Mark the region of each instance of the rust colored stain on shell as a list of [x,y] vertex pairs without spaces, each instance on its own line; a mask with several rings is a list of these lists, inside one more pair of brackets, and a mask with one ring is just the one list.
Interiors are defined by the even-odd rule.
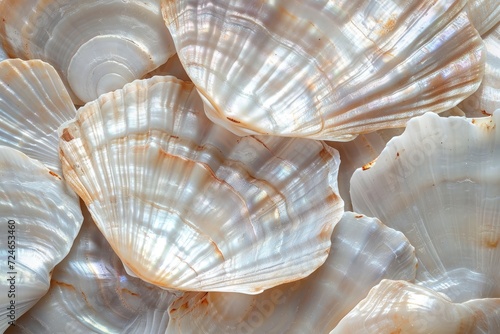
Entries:
[[74,139],[74,137],[72,136],[67,128],[66,127],[63,131],[61,138],[65,141],[68,142]]
[[189,308],[189,302],[186,302],[182,304],[180,308],[180,309],[185,310]]
[[378,21],[379,25],[380,23],[380,28],[377,32],[378,35],[383,36],[389,33],[393,30],[396,25],[397,21],[395,17],[393,16],[388,19],[384,21]]
[[355,218],[359,218],[357,219],[362,218],[363,218],[363,215],[356,215]]
[[365,171],[371,168],[375,164],[376,160],[376,159],[366,164],[362,167],[362,170]]
[[223,261],[225,261],[225,258],[222,252],[215,242],[211,240],[210,239],[210,243],[211,243],[215,250],[216,255]]
[[242,123],[241,122],[235,119],[228,117],[225,117],[230,121],[238,124]]
[[135,293],[128,289],[124,288],[123,288],[120,290],[124,293],[126,293],[130,295],[135,297],[139,297],[139,294]]
[[279,15],[281,15],[293,21],[297,21],[298,19],[298,17],[289,12],[287,9],[282,6],[280,6],[278,7]]
[[331,192],[326,198],[326,202],[332,204],[334,204],[338,202],[339,200],[339,196],[333,192]]
[[486,112],[488,111],[482,110],[481,111],[482,114],[487,116],[491,116],[493,114]]
[[[257,136],[249,136],[252,138],[257,141],[262,145],[270,152],[272,152],[266,145],[263,141],[257,138],[255,137]],[[239,141],[238,142],[239,144]]]
[[63,288],[66,288],[71,290],[76,291],[76,289],[73,285],[60,281],[58,281],[54,279],[51,280],[51,285],[57,285]]
[[472,119],[471,123],[480,127],[482,130],[487,131],[491,131],[495,129],[496,127],[496,125],[492,118],[491,117],[487,120],[483,119]]
[[487,237],[483,239],[483,246],[490,249],[495,249],[499,246],[500,242],[500,236],[495,237],[497,238],[489,238]]
[[332,229],[330,225],[325,225],[321,230],[318,237],[319,237],[320,240],[331,239]]
[[61,179],[61,177],[57,174],[52,171],[49,170],[49,174],[59,179],[60,181]]
[[410,321],[405,317],[401,316],[397,314],[393,314],[392,318],[393,324],[395,329],[390,332],[390,334],[401,334],[405,332],[404,329],[412,328],[412,325]]

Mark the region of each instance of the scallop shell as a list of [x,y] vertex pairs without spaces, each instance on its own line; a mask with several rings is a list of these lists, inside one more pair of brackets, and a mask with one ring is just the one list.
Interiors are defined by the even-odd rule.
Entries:
[[416,260],[413,248],[403,234],[386,227],[376,219],[350,212],[346,212],[334,229],[330,254],[324,265],[312,274],[303,280],[272,288],[258,295],[251,296],[234,293],[187,293],[172,304],[169,311],[171,319],[167,333],[221,333],[327,333],[360,301],[368,294],[369,290],[384,278],[411,280],[415,278]]
[[487,34],[484,38],[484,41],[486,49],[486,57],[485,74],[482,82],[477,91],[472,95],[460,103],[459,107],[470,116],[480,117],[486,115],[490,115],[500,110],[500,25],[497,25],[496,29]]
[[356,171],[351,180],[351,196],[354,209],[379,218],[390,227],[403,232],[416,249],[419,266],[416,279],[420,284],[447,295],[456,303],[477,298],[500,297],[500,223],[499,216],[500,176],[498,169],[500,161],[500,133],[495,126],[500,120],[500,113],[496,112],[493,116],[480,119],[442,118],[434,114],[427,114],[411,120],[403,134],[391,140],[370,169]]
[[324,262],[328,254],[333,226],[341,219],[343,204],[337,188],[338,153],[324,143],[303,139],[288,140],[268,137],[238,137],[209,121],[204,114],[201,100],[192,84],[169,77],[155,77],[126,85],[124,89],[107,94],[81,108],[74,121],[60,128],[61,159],[65,178],[86,203],[96,223],[115,251],[131,272],[146,281],[165,288],[200,291],[226,291],[256,293],[279,284],[299,279],[309,274]]
[[58,175],[62,175],[62,171],[58,151],[58,138],[57,129],[63,123],[73,119],[76,114],[76,110],[59,76],[52,66],[39,60],[23,61],[19,59],[8,59],[0,62],[0,85],[2,89],[0,97],[0,145],[8,146],[19,150],[34,159],[38,160]]
[[40,301],[16,322],[16,327],[11,329],[13,333],[35,333],[39,334],[66,333],[81,334],[94,333],[164,333],[168,323],[168,315],[167,310],[175,295],[167,291],[146,283],[139,279],[128,276],[120,261],[94,223],[85,207],[83,210],[85,219],[81,230],[69,254],[55,269],[52,277],[50,290]]
[[265,134],[331,140],[348,140],[353,138],[352,134],[365,133],[384,128],[403,126],[409,118],[429,111],[440,112],[451,108],[476,90],[482,77],[484,58],[482,41],[464,13],[460,13],[466,1],[360,1],[348,2],[320,1],[291,1],[285,0],[258,2],[250,6],[246,0],[214,1],[202,0],[162,0],[162,11],[182,63],[204,100],[205,110],[209,118],[237,134]]
[[0,295],[0,331],[4,331],[7,327],[37,302],[48,291],[51,273],[55,265],[67,255],[76,236],[83,220],[77,197],[59,177],[40,163],[13,149],[6,147],[0,147],[0,202],[1,232],[3,236],[0,240],[0,276],[2,293]]
[[4,46],[10,56],[31,59],[39,58],[52,64],[58,71],[77,104],[93,100],[103,93],[120,88],[125,84],[139,78],[167,61],[175,52],[172,40],[163,22],[158,1],[114,0],[103,1],[95,0],[78,1],[66,0],[5,0],[0,3],[0,13],[10,13],[3,17],[3,24],[0,24],[0,33],[4,41]]
[[381,334],[401,333],[410,334],[449,334],[462,333],[477,334],[496,333],[500,332],[500,299],[476,299],[461,304],[453,303],[447,298],[432,290],[403,281],[396,281],[384,280],[371,290],[367,298],[360,302],[339,324],[330,334],[354,333],[361,334],[370,334],[374,333]]

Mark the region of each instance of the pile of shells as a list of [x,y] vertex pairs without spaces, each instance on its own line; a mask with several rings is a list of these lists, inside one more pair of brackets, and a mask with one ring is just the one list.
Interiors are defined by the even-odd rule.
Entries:
[[0,331],[10,333],[500,333],[500,132],[500,10],[496,0],[390,0],[370,1],[127,0],[0,0],[0,271]]

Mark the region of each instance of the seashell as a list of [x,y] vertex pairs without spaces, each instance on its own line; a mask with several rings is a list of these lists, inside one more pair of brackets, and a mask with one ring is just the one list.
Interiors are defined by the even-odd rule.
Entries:
[[[485,74],[482,82],[477,91],[459,104],[459,106],[469,117],[473,116],[480,117],[493,114],[495,111],[500,110],[500,25],[497,25],[496,29],[487,34],[484,39],[486,54]],[[499,8],[500,11],[500,6],[496,6]]]
[[269,137],[238,137],[209,121],[203,113],[202,102],[192,84],[169,77],[155,77],[126,85],[123,89],[107,94],[79,109],[76,119],[59,129],[61,158],[65,178],[86,203],[97,225],[130,272],[148,282],[165,288],[199,291],[222,291],[256,293],[276,285],[299,279],[308,275],[325,261],[330,247],[330,236],[343,211],[343,203],[339,196],[337,187],[338,153],[324,143],[302,139],[289,140]]
[[204,101],[205,111],[210,119],[239,135],[264,134],[331,140],[349,140],[354,138],[353,134],[365,133],[385,128],[404,126],[409,118],[428,111],[441,112],[454,106],[477,89],[483,74],[484,58],[482,41],[465,13],[460,13],[466,1],[358,1],[353,2],[313,1],[276,1],[258,2],[251,6],[245,0],[217,1],[182,0],[178,1],[162,0],[162,13],[175,44],[180,60]]
[[174,294],[127,275],[120,261],[94,223],[86,209],[82,206],[85,219],[80,232],[68,256],[55,268],[48,293],[32,308],[17,321],[15,329],[11,327],[13,333],[36,333],[40,334],[65,333],[141,333],[165,333],[168,322],[167,310],[173,298]]
[[3,18],[3,25],[0,25],[0,34],[4,40],[4,46],[10,56],[28,59],[39,58],[53,65],[58,71],[76,104],[96,99],[100,94],[120,88],[125,84],[143,76],[168,60],[175,52],[171,38],[164,26],[158,1],[113,0],[105,1],[92,0],[86,1],[56,0],[5,0],[0,3],[0,12],[10,14]]
[[56,174],[49,170],[39,162],[31,159],[20,152],[7,147],[0,147],[0,204],[1,232],[3,236],[0,240],[0,275],[2,292],[0,296],[0,332],[4,330],[38,301],[48,291],[51,273],[55,265],[67,255],[82,223],[82,216],[77,197]]
[[385,147],[386,143],[393,137],[401,134],[405,130],[402,128],[380,130],[370,133],[357,136],[354,140],[347,142],[327,142],[327,144],[339,151],[341,158],[338,181],[341,198],[344,200],[344,209],[347,211],[352,210],[352,205],[350,197],[350,180],[354,172],[357,168],[368,167],[378,156]]
[[480,34],[482,36],[495,26],[500,22],[500,8],[498,0],[468,0],[464,9],[467,13],[471,21]]
[[0,99],[0,145],[8,146],[21,151],[28,156],[41,162],[51,170],[61,176],[62,172],[58,151],[58,138],[57,129],[61,124],[74,118],[76,110],[59,76],[52,66],[39,60],[23,61],[19,59],[9,59],[0,62],[0,85],[2,89]]
[[330,334],[353,333],[365,334],[372,333],[388,334],[393,333],[418,334],[443,334],[466,333],[476,334],[483,333],[498,333],[500,329],[500,299],[477,299],[462,303],[454,303],[444,296],[432,290],[404,281],[383,280],[380,284],[374,287],[366,298],[362,301],[347,315]]
[[331,238],[332,244],[330,254],[324,265],[305,279],[272,288],[257,295],[243,295],[235,293],[202,292],[196,293],[190,292],[179,298],[171,305],[169,312],[171,319],[167,330],[168,334],[181,333],[327,333],[360,301],[367,295],[370,289],[384,278],[411,280],[415,278],[416,260],[413,248],[403,234],[386,227],[379,220],[350,212],[346,212],[335,228]]
[[493,116],[480,119],[468,119],[455,117],[443,118],[433,114],[426,114],[410,121],[402,135],[391,140],[371,168],[365,170],[357,169],[351,180],[351,197],[354,209],[379,218],[388,226],[403,232],[415,248],[419,265],[416,279],[419,284],[445,294],[455,302],[488,297],[500,297],[500,223],[497,217],[499,213],[500,179],[498,168],[500,164],[500,135],[496,127],[500,119],[500,113],[496,112]]

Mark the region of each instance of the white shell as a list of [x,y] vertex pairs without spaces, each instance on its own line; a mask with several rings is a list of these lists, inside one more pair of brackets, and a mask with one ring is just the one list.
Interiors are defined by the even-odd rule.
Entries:
[[55,265],[61,261],[68,253],[82,223],[83,219],[77,197],[58,176],[40,163],[13,149],[1,146],[0,151],[0,229],[2,237],[0,241],[0,287],[2,291],[0,295],[0,332],[8,327],[8,322],[16,320],[39,300],[48,291],[51,273]]
[[0,95],[0,145],[8,146],[21,151],[32,158],[38,160],[58,175],[62,175],[62,171],[58,151],[58,138],[57,129],[61,124],[70,120],[76,115],[76,110],[62,82],[54,68],[50,65],[39,60],[23,61],[19,59],[8,59],[0,62],[0,85],[2,89]]
[[500,213],[500,174],[497,169],[500,164],[500,133],[496,127],[500,120],[500,113],[496,112],[493,117],[469,120],[457,117],[443,118],[430,113],[411,120],[403,134],[391,140],[370,169],[356,171],[351,180],[351,196],[354,209],[365,214],[378,217],[388,226],[404,233],[416,250],[419,263],[416,280],[421,284],[443,293],[457,303],[475,298],[500,297],[500,221],[498,217]]
[[429,111],[440,112],[451,108],[476,90],[482,77],[484,58],[482,41],[464,13],[460,13],[466,1],[393,0],[389,1],[261,1],[249,6],[248,0],[162,0],[162,12],[174,41],[180,60],[203,98],[208,117],[237,134],[264,134],[332,140],[353,139],[352,134],[365,133],[384,128],[403,126],[409,118]]
[[[496,111],[500,111],[500,25],[498,25],[495,30],[492,31],[485,36],[484,41],[486,49],[486,55],[485,74],[482,82],[477,91],[472,95],[460,103],[459,106],[468,116],[478,116],[491,115]],[[500,11],[500,3],[497,3],[499,9]]]
[[9,14],[3,17],[3,22],[0,26],[0,32],[4,40],[4,44],[10,56],[31,59],[38,58],[48,62],[55,67],[60,74],[77,104],[93,100],[103,93],[120,88],[125,84],[139,78],[167,61],[175,52],[171,38],[163,23],[158,0],[109,0],[105,1],[95,0],[76,1],[70,0],[5,0],[0,3],[0,12]]
[[402,333],[407,334],[454,334],[458,333],[481,334],[491,334],[500,332],[500,299],[478,299],[459,304],[452,303],[448,298],[432,290],[403,281],[396,281],[384,280],[371,290],[367,298],[362,301],[348,314],[330,334],[371,334],[375,333],[380,334]]
[[[338,150],[341,158],[341,164],[339,170],[338,184],[341,197],[344,201],[344,207],[345,211],[353,211],[350,195],[350,182],[352,175],[357,168],[370,168],[384,148],[389,140],[396,136],[400,135],[404,130],[404,128],[394,128],[381,130],[357,136],[354,140],[346,142],[327,142],[327,144]],[[459,116],[465,116],[464,112],[456,106],[439,114],[440,117]]]
[[96,223],[127,268],[140,278],[161,287],[185,290],[257,293],[267,288],[307,276],[325,261],[330,247],[330,236],[343,211],[343,203],[339,196],[337,187],[338,153],[324,143],[303,139],[290,140],[267,137],[238,137],[209,121],[204,114],[202,103],[193,85],[170,77],[155,77],[147,80],[139,80],[82,107],[78,112],[76,120],[60,128],[61,159],[65,178],[86,203]]
[[175,294],[146,283],[139,279],[130,277],[126,274],[122,264],[92,220],[88,211],[83,209],[85,218],[82,228],[69,254],[55,269],[52,277],[50,290],[40,301],[17,321],[11,333],[35,333],[39,334],[66,333],[78,334],[97,333],[125,333],[129,334],[164,333],[168,323],[168,315],[167,310]]
[[360,301],[368,294],[369,290],[385,278],[411,280],[415,279],[416,261],[413,248],[403,234],[386,227],[376,219],[350,212],[346,212],[341,220],[336,226],[332,235],[332,245],[329,256],[324,265],[305,279],[270,289],[260,294],[252,296],[233,293],[187,293],[172,304],[169,311],[171,319],[166,333],[211,333],[215,334],[230,333],[327,333]]

